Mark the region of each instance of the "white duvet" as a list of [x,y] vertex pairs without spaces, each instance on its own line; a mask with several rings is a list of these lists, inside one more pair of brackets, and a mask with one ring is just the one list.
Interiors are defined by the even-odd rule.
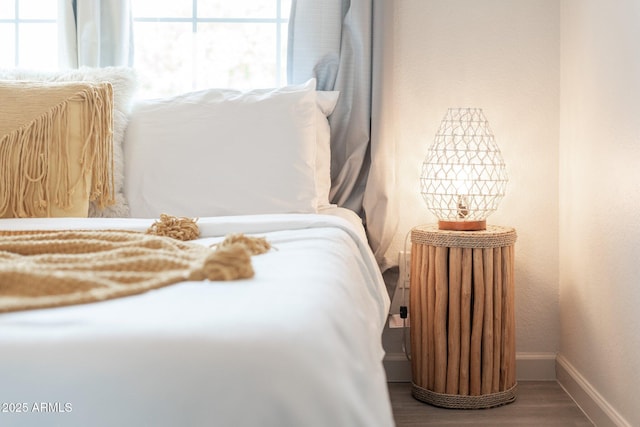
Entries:
[[[231,282],[185,282],[139,295],[92,304],[0,314],[0,425],[123,426],[382,426],[393,425],[382,360],[381,335],[389,304],[382,278],[364,238],[362,228],[336,215],[272,215],[243,217],[203,218],[199,220],[203,244],[214,243],[231,231],[266,236],[276,249],[252,259],[256,273],[254,279]],[[132,219],[86,219],[34,220],[0,220],[0,229],[103,228],[145,230],[153,221]],[[349,215],[344,211],[335,211],[341,216]]]

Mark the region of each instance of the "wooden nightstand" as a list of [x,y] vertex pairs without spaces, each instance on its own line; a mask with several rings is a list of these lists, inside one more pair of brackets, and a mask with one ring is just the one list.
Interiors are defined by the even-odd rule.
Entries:
[[411,231],[410,312],[413,396],[419,400],[438,406],[452,408],[487,408],[512,402],[516,399],[514,284],[514,245],[517,237],[514,228],[488,226],[484,231],[443,231],[436,224],[415,227]]

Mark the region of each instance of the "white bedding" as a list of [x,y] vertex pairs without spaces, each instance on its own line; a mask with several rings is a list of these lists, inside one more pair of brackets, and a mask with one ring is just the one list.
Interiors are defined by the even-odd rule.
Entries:
[[[232,282],[186,282],[138,295],[104,302],[59,308],[0,314],[0,425],[149,426],[381,426],[393,425],[382,360],[383,352],[380,339],[389,303],[382,278],[361,229],[346,219],[351,215],[337,208],[333,215],[309,214],[202,218],[198,221],[205,244],[213,243],[232,231],[266,236],[276,249],[252,259],[256,273],[255,279]],[[0,229],[105,228],[145,230],[153,221],[133,219],[33,219],[29,220],[0,220]],[[16,408],[26,409],[26,413],[15,413]]]

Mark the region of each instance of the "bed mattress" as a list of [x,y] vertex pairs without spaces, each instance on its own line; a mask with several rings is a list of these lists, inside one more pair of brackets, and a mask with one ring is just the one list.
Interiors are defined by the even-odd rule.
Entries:
[[[184,282],[139,295],[83,305],[0,314],[0,426],[64,425],[69,426],[380,426],[393,425],[382,360],[381,335],[390,305],[382,279],[359,222],[347,210],[335,209],[323,214],[301,214],[200,218],[201,244],[217,243],[228,233],[240,232],[266,237],[275,249],[251,259],[256,273],[253,279],[228,282]],[[112,229],[145,230],[153,220],[139,219],[32,219],[28,220],[0,220],[0,229]]]

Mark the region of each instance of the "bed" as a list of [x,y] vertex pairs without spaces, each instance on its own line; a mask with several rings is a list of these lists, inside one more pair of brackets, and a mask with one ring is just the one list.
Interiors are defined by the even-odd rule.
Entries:
[[[114,181],[116,207],[90,206],[94,218],[0,218],[0,231],[57,230],[116,230],[146,231],[161,212],[196,218],[200,235],[195,244],[209,246],[234,233],[263,237],[273,246],[267,253],[251,257],[255,277],[231,281],[188,280],[135,295],[92,303],[0,313],[0,425],[237,426],[393,426],[384,370],[381,337],[389,306],[388,294],[359,217],[349,210],[327,203],[330,184],[327,118],[339,94],[318,94],[314,80],[299,86],[251,92],[205,91],[174,98],[137,103],[123,124],[118,122],[118,101],[125,99],[114,79],[114,162],[121,177]],[[251,120],[252,127],[228,123],[239,114]],[[228,161],[243,152],[242,165]]]

